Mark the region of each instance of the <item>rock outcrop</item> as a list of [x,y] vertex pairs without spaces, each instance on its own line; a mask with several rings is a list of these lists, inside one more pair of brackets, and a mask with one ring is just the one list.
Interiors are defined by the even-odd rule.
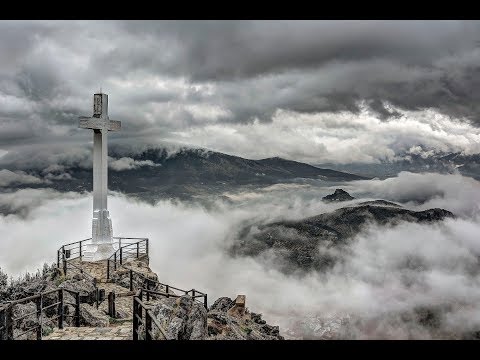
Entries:
[[324,271],[334,266],[341,257],[341,249],[348,245],[353,238],[368,226],[372,225],[383,226],[395,226],[403,222],[427,224],[455,217],[450,211],[438,208],[421,211],[415,211],[404,208],[397,204],[380,200],[345,207],[326,213],[300,220],[274,222],[263,225],[249,226],[242,230],[240,238],[231,248],[232,255],[251,256],[257,256],[265,252],[276,255],[277,262],[279,269],[287,274],[300,270],[311,270]]
[[[188,296],[182,296],[178,298],[163,298],[155,300],[152,310],[155,317],[164,328],[169,338],[183,340],[280,340],[284,338],[279,335],[279,326],[271,326],[262,319],[262,315],[251,312],[245,307],[245,295],[239,295],[235,301],[227,297],[218,298],[207,311],[201,303],[193,300]],[[154,333],[156,337],[161,337],[157,329]]]
[[335,202],[347,201],[355,199],[354,197],[353,197],[347,192],[342,189],[336,189],[334,193],[326,196],[321,199],[326,202],[330,202],[337,201]]
[[[152,312],[160,323],[164,328],[169,339],[184,340],[199,340],[207,338],[207,311],[201,303],[195,301],[189,296],[182,296],[177,298],[162,298],[158,300],[152,308]],[[153,334],[159,335],[158,331]]]
[[251,312],[245,307],[245,295],[239,295],[235,301],[227,297],[223,297],[216,300],[210,308],[208,312],[207,326],[208,332],[208,339],[213,340],[283,340],[279,333],[279,327],[269,325],[262,319],[262,315]]

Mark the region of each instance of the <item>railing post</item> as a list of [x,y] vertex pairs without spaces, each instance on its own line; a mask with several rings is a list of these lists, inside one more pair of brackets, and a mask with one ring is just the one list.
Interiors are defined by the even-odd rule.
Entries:
[[135,257],[139,258],[139,242],[136,243],[137,247],[136,252],[137,250],[137,256]]
[[60,267],[60,250],[57,250],[57,269],[61,268]]
[[65,258],[63,258],[63,268],[64,276],[68,275],[67,274],[67,262]]
[[76,327],[80,327],[80,294],[78,291],[75,296],[76,303],[75,314],[75,325]]
[[82,241],[80,241],[79,244],[79,251],[80,261],[82,261]]
[[147,237],[146,242],[146,252],[148,258],[149,250],[149,240]]
[[166,288],[167,298],[169,298],[169,285],[165,285]]
[[111,318],[116,318],[115,299],[115,292],[110,292],[108,295],[108,310],[109,316],[113,317]]
[[130,291],[133,291],[133,272],[131,269],[129,272],[130,289]]
[[138,341],[138,321],[137,317],[138,311],[138,306],[139,306],[136,300],[138,296],[134,295],[133,298],[133,315],[132,334],[132,339],[136,341],[137,339]]
[[97,286],[97,279],[95,276],[93,279],[93,284],[95,288],[95,299],[96,307],[98,310],[99,304],[99,290]]
[[58,302],[59,300],[58,309],[58,327],[59,329],[63,329],[64,311],[64,297],[63,288],[58,290]]
[[41,294],[37,299],[36,301],[37,315],[38,326],[37,329],[37,340],[41,340],[42,338],[42,306],[43,298]]
[[205,294],[204,297],[204,305],[207,311],[208,311],[207,296],[207,294]]
[[196,295],[195,289],[190,290],[192,291],[192,298],[195,299],[195,293]]
[[[139,305],[137,308],[139,318],[142,319],[143,317],[143,307]],[[143,295],[142,296],[143,298]],[[143,302],[143,299],[142,300]]]
[[145,313],[145,339],[148,340],[152,340],[151,334],[152,330],[152,320],[150,316],[149,312],[146,308]]
[[124,264],[123,263],[122,260],[123,262],[123,248],[120,248],[120,265]]
[[117,268],[117,252],[115,252],[114,255],[114,270],[118,269]]

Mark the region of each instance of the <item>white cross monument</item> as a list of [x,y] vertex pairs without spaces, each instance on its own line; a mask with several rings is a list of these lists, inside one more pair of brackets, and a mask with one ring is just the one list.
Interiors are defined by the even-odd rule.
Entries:
[[87,245],[83,258],[86,261],[94,261],[106,259],[116,250],[112,236],[112,225],[110,216],[107,207],[108,175],[108,146],[107,141],[108,131],[113,131],[120,130],[122,122],[118,121],[110,120],[108,116],[108,94],[99,93],[94,94],[93,117],[79,117],[79,128],[89,129],[93,129],[93,209],[92,232],[92,243]]

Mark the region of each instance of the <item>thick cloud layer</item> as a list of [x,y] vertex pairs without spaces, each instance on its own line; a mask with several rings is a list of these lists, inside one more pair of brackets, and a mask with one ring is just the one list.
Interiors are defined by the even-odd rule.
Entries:
[[[462,217],[434,225],[403,224],[393,228],[369,227],[355,239],[343,262],[327,273],[313,273],[286,276],[276,268],[274,258],[279,254],[271,253],[258,258],[230,258],[227,250],[244,224],[254,221],[265,222],[282,219],[297,219],[335,209],[343,204],[324,204],[319,199],[333,189],[316,185],[278,185],[245,193],[227,193],[233,203],[219,202],[208,210],[199,205],[162,201],[154,206],[128,199],[118,193],[109,200],[115,235],[146,237],[151,238],[151,267],[160,274],[162,281],[182,287],[205,290],[213,300],[220,296],[247,295],[248,306],[254,311],[263,313],[268,322],[280,324],[282,332],[293,328],[296,321],[321,317],[357,317],[376,323],[375,328],[353,324],[351,330],[357,338],[427,338],[435,336],[433,330],[408,321],[400,315],[423,306],[450,306],[441,312],[441,334],[477,330],[480,322],[477,315],[480,296],[480,277],[477,269],[480,250],[477,239],[479,214],[475,192],[480,193],[480,183],[457,175],[434,175],[402,174],[397,178],[380,181],[359,181],[351,184],[352,193],[365,199],[382,197],[392,200],[404,199],[409,207],[415,209],[434,205],[451,210]],[[34,270],[45,261],[54,261],[56,249],[64,243],[89,237],[91,206],[91,197],[77,194],[61,194],[44,190],[21,190],[8,198],[3,196],[1,202],[30,210],[22,217],[11,215],[0,218],[0,267],[13,275]],[[431,192],[423,205],[415,205],[415,193],[406,188],[425,187],[427,183],[443,191]],[[310,336],[308,332],[301,335],[296,328],[296,335]]]
[[[271,153],[298,160],[346,162],[351,160],[351,153],[366,153],[354,161],[372,161],[396,155],[400,144],[407,146],[427,145],[434,149],[449,147],[468,151],[472,134],[477,137],[479,80],[478,22],[464,21],[115,21],[1,21],[0,27],[0,96],[0,150],[10,150],[20,145],[58,144],[67,149],[74,143],[84,144],[92,140],[90,132],[76,128],[77,116],[91,114],[91,94],[101,88],[110,95],[110,117],[123,121],[123,131],[111,135],[112,141],[127,139],[133,142],[158,144],[167,139],[257,158]],[[340,134],[324,139],[313,124],[319,113],[327,113],[332,122],[344,122],[341,134],[356,133],[349,141],[355,144],[337,154],[331,143],[346,138]],[[428,135],[441,136],[442,132],[457,136],[456,142],[441,145],[427,141]],[[372,131],[379,136],[380,150],[376,152],[363,140]],[[452,125],[472,123],[474,127],[461,125],[455,131],[442,120],[435,124],[436,116],[449,118]],[[365,106],[378,121],[373,124],[360,117]],[[410,133],[416,128],[425,128],[424,137],[413,140]],[[396,121],[388,133],[383,131],[383,121]]]

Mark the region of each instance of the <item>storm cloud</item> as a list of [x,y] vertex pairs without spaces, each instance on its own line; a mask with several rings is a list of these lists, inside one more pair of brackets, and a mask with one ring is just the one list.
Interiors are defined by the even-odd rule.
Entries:
[[[140,144],[161,144],[167,140],[255,158],[274,155],[314,162],[330,161],[343,163],[351,161],[352,147],[337,155],[329,140],[315,135],[314,119],[327,115],[334,121],[345,122],[343,133],[356,130],[355,139],[382,128],[385,122],[398,123],[395,134],[382,134],[380,141],[381,151],[372,154],[367,143],[356,144],[363,157],[354,161],[370,162],[395,156],[406,147],[422,145],[432,149],[469,151],[468,141],[457,141],[452,146],[427,143],[428,130],[422,140],[404,136],[404,123],[410,121],[422,127],[427,123],[433,135],[450,130],[443,120],[436,124],[435,117],[448,118],[451,124],[463,124],[455,134],[466,138],[477,132],[480,85],[478,36],[480,25],[472,21],[86,21],[0,21],[0,149],[9,150],[26,145],[55,144],[67,149],[73,145],[92,141],[89,132],[77,128],[77,116],[91,114],[91,94],[101,88],[110,95],[110,117],[122,121],[122,131],[111,135],[112,143],[128,139]],[[362,122],[365,111],[379,121],[374,125]],[[283,133],[278,133],[278,116],[287,117]],[[248,128],[265,130],[261,137],[244,130]],[[331,141],[342,140],[343,135],[336,134]],[[299,137],[305,141],[288,141]],[[431,118],[425,122],[425,113]]]

